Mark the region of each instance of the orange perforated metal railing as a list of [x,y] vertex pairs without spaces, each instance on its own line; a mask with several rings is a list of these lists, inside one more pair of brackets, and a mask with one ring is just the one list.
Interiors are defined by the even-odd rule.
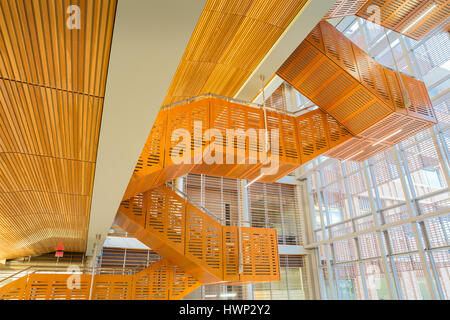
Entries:
[[[397,73],[380,66],[330,25],[323,21],[305,40],[279,70],[278,74],[321,108],[298,115],[269,109],[265,113],[262,108],[235,102],[229,99],[208,95],[185,101],[163,109],[159,113],[139,159],[124,196],[124,200],[188,173],[195,173],[268,182],[275,182],[302,164],[322,154],[332,157],[344,159],[352,157],[356,161],[364,160],[435,123],[434,113],[424,83],[402,74],[403,90]],[[262,161],[265,157],[260,138],[256,144],[251,135],[252,130],[257,134],[259,129],[278,130],[279,148],[268,152],[269,156],[278,156],[278,171],[261,176]],[[219,147],[223,150],[214,163],[207,163],[202,156],[206,151]],[[241,138],[227,135],[227,129],[235,129],[248,133]],[[174,156],[186,156],[187,161],[176,164],[172,161]],[[405,89],[410,104],[405,106],[406,96]],[[395,136],[386,137],[399,130]],[[226,146],[232,141],[232,149]],[[188,136],[183,138],[182,129]],[[197,139],[206,135],[206,139]],[[241,162],[236,155],[241,155]],[[202,124],[196,127],[195,122]],[[339,45],[333,44],[335,40]]]
[[434,112],[424,83],[413,78],[393,71],[380,65],[330,24],[322,20],[278,70],[277,74],[350,131],[354,136],[343,144],[327,152],[326,156],[357,161],[364,160],[418,132],[436,124]]
[[[0,300],[126,300],[179,300],[200,286],[200,282],[163,258],[134,275],[111,275],[101,274],[95,275],[85,274],[75,275],[71,274],[33,273],[22,277],[0,288]],[[79,276],[79,282],[75,278]]]
[[[223,225],[212,216],[201,210],[166,186],[161,186],[122,202],[116,217],[116,224],[136,237],[170,262],[180,267],[186,272],[203,283],[217,283],[223,281],[239,282],[258,281],[278,281],[279,277],[277,237],[276,230],[272,229],[228,226]],[[240,250],[243,258],[241,271],[239,260]]]
[[[257,179],[263,182],[275,182],[302,164],[328,151],[351,138],[352,134],[329,115],[318,109],[299,115],[269,109],[264,112],[262,108],[235,102],[230,99],[209,95],[185,101],[160,110],[137,164],[124,196],[124,200],[163,184],[168,181],[189,173],[196,173],[252,180]],[[272,154],[278,157],[278,171],[260,177],[261,170],[265,156],[261,143],[264,137],[259,136],[256,144],[250,134],[241,138],[227,134],[227,129],[233,129],[248,133],[254,131],[257,135],[260,129],[266,129],[266,122],[268,130],[279,129],[279,148]],[[208,164],[203,158],[196,162],[196,155],[202,155],[212,144],[224,150],[218,162]],[[191,153],[184,163],[175,164],[172,157],[182,155],[183,150]],[[195,137],[205,135],[210,128],[222,134],[208,137],[197,143]],[[180,138],[182,129],[186,130],[191,140],[190,146],[184,145],[189,143]],[[195,121],[201,121],[201,127],[195,127]],[[227,143],[233,141],[232,148],[227,148]],[[237,155],[242,156],[240,162]],[[272,156],[271,150],[268,156]]]
[[403,34],[417,40],[422,38],[435,30],[446,32],[450,24],[450,2],[447,0],[337,0],[334,5],[326,15],[324,19],[355,15],[359,17],[367,19],[373,22],[378,23],[384,27]]

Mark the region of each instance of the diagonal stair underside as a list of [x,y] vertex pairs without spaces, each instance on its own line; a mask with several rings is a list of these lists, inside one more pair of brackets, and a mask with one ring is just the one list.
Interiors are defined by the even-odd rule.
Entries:
[[[73,274],[65,274],[33,273],[22,277],[0,288],[0,300],[119,300],[179,300],[200,286],[200,282],[163,258],[134,275],[112,275],[98,274],[92,280],[92,275],[86,274],[79,275],[79,282],[75,282]],[[69,288],[69,283],[74,287]]]

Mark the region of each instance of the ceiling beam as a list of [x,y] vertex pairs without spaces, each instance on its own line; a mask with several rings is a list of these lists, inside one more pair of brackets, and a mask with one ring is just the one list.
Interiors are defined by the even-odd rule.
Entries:
[[96,242],[101,246],[112,224],[123,195],[142,149],[180,61],[207,0],[175,0],[165,1],[127,0],[118,2],[104,104],[98,150],[86,254],[92,254]]
[[265,84],[270,81],[275,73],[315,26],[316,26],[334,4],[336,0],[328,0],[314,1],[310,0],[300,11],[282,35],[267,54],[252,74],[233,98],[246,101],[252,101],[258,95],[261,90],[263,83]]

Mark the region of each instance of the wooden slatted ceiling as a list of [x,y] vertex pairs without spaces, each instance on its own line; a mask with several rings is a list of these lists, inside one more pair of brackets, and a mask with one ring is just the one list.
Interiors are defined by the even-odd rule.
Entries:
[[[117,0],[63,0],[59,1],[43,0],[0,0],[0,259],[54,251],[58,243],[63,243],[66,251],[84,251],[85,249],[99,132],[116,4]],[[80,6],[81,29],[68,29],[65,22],[69,16],[66,11],[71,4]]]
[[236,93],[305,4],[308,0],[282,0],[278,1],[264,0],[208,0],[171,84],[164,102],[165,105],[180,101],[206,93],[213,93],[231,97]]

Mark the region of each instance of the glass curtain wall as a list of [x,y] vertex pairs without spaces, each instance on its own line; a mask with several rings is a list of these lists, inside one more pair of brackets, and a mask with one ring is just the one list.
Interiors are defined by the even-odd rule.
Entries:
[[448,164],[450,136],[449,114],[450,94],[450,41],[448,33],[435,34],[421,41],[415,41],[359,18],[348,17],[337,23],[337,28],[380,63],[393,69],[414,76],[426,83],[438,120],[437,125],[362,163],[343,161],[321,157],[309,164],[306,175],[310,209],[314,240],[305,247],[318,248],[317,261],[321,295],[323,299],[450,299],[450,225],[449,168]]

